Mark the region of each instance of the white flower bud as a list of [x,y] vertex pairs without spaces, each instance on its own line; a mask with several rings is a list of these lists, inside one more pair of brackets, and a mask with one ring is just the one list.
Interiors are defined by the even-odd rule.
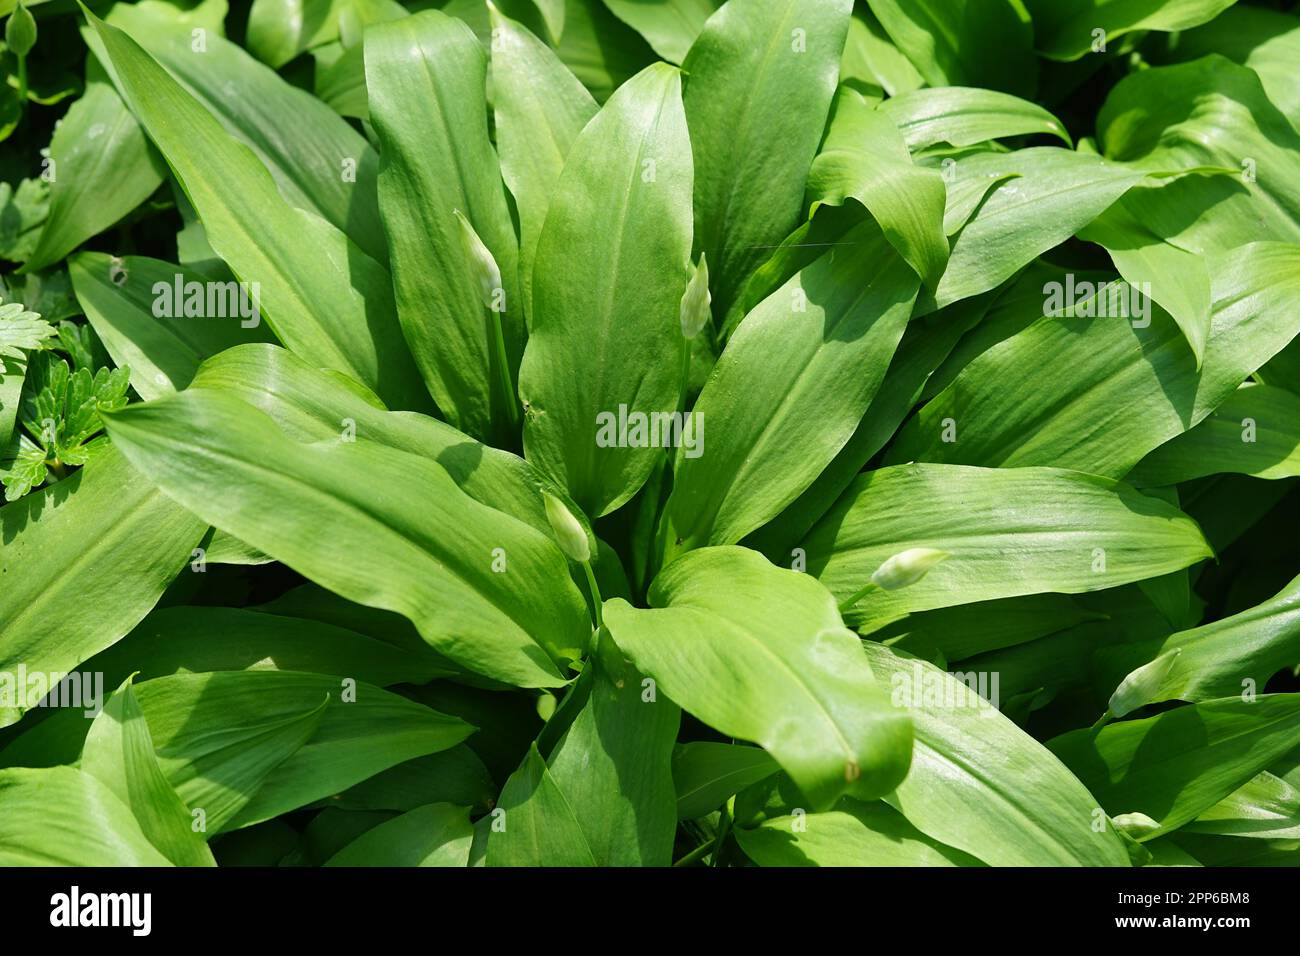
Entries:
[[590,556],[590,548],[588,539],[581,525],[562,501],[548,492],[543,491],[543,495],[546,514],[560,548],[570,559],[580,563],[588,562]]
[[708,285],[708,271],[705,256],[701,253],[700,259],[692,274],[680,303],[680,320],[683,336],[688,340],[693,340],[710,320],[711,297]]
[[500,270],[491,252],[483,242],[465,215],[458,209],[453,211],[460,224],[462,242],[466,255],[473,267],[480,286],[480,294],[485,308],[493,308],[495,295],[503,287]]
[[883,590],[894,590],[914,584],[926,575],[933,566],[950,557],[949,553],[941,550],[926,548],[915,548],[906,550],[887,559],[872,575],[871,581]]

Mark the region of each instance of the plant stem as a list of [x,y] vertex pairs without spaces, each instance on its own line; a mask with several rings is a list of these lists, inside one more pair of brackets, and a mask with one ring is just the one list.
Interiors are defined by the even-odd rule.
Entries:
[[502,388],[511,427],[516,429],[519,425],[519,405],[511,374],[505,346],[501,313],[494,309],[488,308],[491,315],[492,336],[498,371],[499,384]]
[[599,587],[589,561],[585,561],[581,563],[585,573],[593,602],[594,612],[594,621],[598,631],[603,625],[602,612],[602,601]]
[[709,853],[714,847],[713,843],[707,842],[697,847],[675,862],[672,866],[677,867],[688,865],[700,859]]
[[838,610],[842,614],[863,598],[868,593],[872,590],[877,587],[873,582],[869,581],[866,585],[852,595],[847,599],[839,604]]
[[684,347],[682,355],[680,378],[682,383],[678,406],[678,411],[684,414],[689,393],[689,376],[691,364],[692,340],[684,340]]
[[17,55],[17,61],[20,109],[21,115],[25,115],[27,106],[28,92],[27,59],[26,55]]
[[735,800],[734,795],[722,809],[718,831],[714,845],[711,866],[715,868],[719,867],[719,859],[723,844],[730,831],[732,820],[731,808]]

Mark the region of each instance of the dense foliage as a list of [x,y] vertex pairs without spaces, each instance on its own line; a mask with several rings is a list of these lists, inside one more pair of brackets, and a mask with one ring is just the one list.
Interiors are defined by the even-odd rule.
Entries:
[[157,0],[0,3],[6,22],[0,112],[0,863],[235,865],[1280,865],[1300,852],[1300,71],[1300,16],[1291,0],[449,0]]

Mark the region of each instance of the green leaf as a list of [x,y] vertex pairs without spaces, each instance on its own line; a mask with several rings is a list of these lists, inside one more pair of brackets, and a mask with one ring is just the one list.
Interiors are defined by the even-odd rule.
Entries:
[[[575,657],[591,633],[584,601],[569,577],[565,559],[547,537],[515,519],[478,503],[459,490],[447,471],[429,461],[367,441],[296,444],[265,415],[236,398],[211,389],[196,389],[120,412],[109,421],[110,435],[129,457],[155,474],[162,488],[200,516],[347,598],[406,615],[434,648],[470,670],[520,686],[556,686],[563,682],[557,661]],[[507,572],[494,572],[494,549],[505,549]],[[327,520],[331,531],[323,536],[317,531]]]
[[898,654],[877,644],[865,642],[866,655],[882,687],[887,686],[896,705],[907,709],[917,734],[910,773],[888,800],[912,825],[931,838],[972,855],[992,866],[1128,866],[1128,856],[1119,838],[1109,826],[1101,833],[1094,829],[1096,803],[1082,783],[1037,742],[971,689],[971,684],[919,660]]
[[[1184,176],[1156,188],[1139,189],[1123,200],[1129,214],[1171,244],[1204,256],[1229,253],[1245,244],[1268,239],[1300,244],[1300,183],[1292,173],[1300,146],[1300,134],[1269,100],[1256,73],[1214,54],[1192,63],[1139,71],[1115,85],[1097,117],[1098,140],[1107,158],[1148,170],[1230,170],[1238,175]],[[1211,281],[1217,284],[1221,276],[1211,268]]]
[[[1300,333],[1300,321],[1291,305],[1300,287],[1300,246],[1277,243],[1254,243],[1232,252],[1215,268],[1210,329],[1201,371],[1179,328],[1161,309],[1150,307],[1121,283],[1111,283],[1102,294],[1087,297],[1096,289],[1061,272],[1043,288],[1043,299],[1026,299],[1016,308],[1039,320],[976,358],[902,430],[887,461],[932,460],[1005,467],[1052,464],[1119,478],[1149,452],[1204,420],[1252,373]],[[1084,301],[1083,315],[1042,316],[1072,290]],[[957,440],[943,441],[949,418]]]
[[1055,147],[1035,147],[1009,153],[981,153],[956,161],[951,174],[958,183],[974,183],[981,192],[991,180],[1000,179],[953,241],[948,266],[930,302],[917,305],[922,314],[994,288],[1011,277],[1040,254],[1067,240],[1145,178],[1146,173],[1089,155]]
[[1064,125],[1048,111],[1034,103],[1006,93],[973,87],[947,86],[939,89],[921,89],[904,92],[885,101],[878,109],[896,124],[909,149],[916,152],[943,142],[957,148],[971,146],[1005,137],[1034,134],[1055,136],[1071,147],[1072,141]]
[[247,318],[240,314],[238,292],[233,283],[210,295],[208,279],[170,263],[143,257],[116,257],[94,252],[82,252],[69,260],[69,272],[81,307],[116,365],[132,369],[131,387],[147,401],[186,387],[204,359],[244,342],[265,341],[268,336],[255,313]]
[[688,76],[684,100],[695,167],[694,207],[696,247],[706,254],[713,279],[712,291],[718,314],[726,314],[748,276],[797,224],[809,168],[817,149],[834,92],[851,9],[849,0],[732,0],[710,19],[682,65]]
[[1099,244],[1106,249],[1120,275],[1135,288],[1147,290],[1150,297],[1169,313],[1182,330],[1195,356],[1198,369],[1203,361],[1211,320],[1211,278],[1204,258],[1168,242],[1135,217],[1132,210],[1121,201],[1080,232],[1079,238]]
[[840,72],[840,82],[866,93],[865,85],[877,86],[892,98],[923,86],[924,80],[911,63],[889,39],[881,25],[869,8],[864,5],[854,9],[849,25]]
[[396,327],[388,272],[329,222],[284,202],[272,177],[252,150],[230,137],[218,121],[125,33],[89,15],[126,101],[167,160],[198,212],[214,249],[244,282],[255,282],[270,325],[283,342],[312,362],[350,374],[398,407],[421,407],[427,404],[417,373]]
[[917,276],[891,248],[875,224],[867,224],[800,272],[747,315],[734,332],[697,401],[674,463],[674,486],[665,510],[668,553],[707,544],[733,544],[778,513],[810,484],[848,441],[877,391],[908,320],[918,285]]
[[1141,812],[1159,823],[1139,838],[1145,841],[1181,827],[1243,785],[1300,741],[1300,694],[1271,694],[1249,700],[1225,698],[1177,708],[1150,718],[1110,724],[1099,731],[1082,728],[1049,741],[1048,748],[1075,772],[1111,814]]
[[489,12],[494,33],[492,60],[494,121],[502,175],[518,206],[520,222],[519,271],[525,314],[532,315],[532,272],[537,246],[553,192],[573,142],[598,109],[594,99],[554,53],[522,26],[491,8]]
[[832,596],[811,578],[770,566],[758,555],[741,548],[721,547],[688,552],[661,572],[649,590],[650,610],[636,609],[618,598],[606,602],[604,620],[618,646],[676,703],[723,734],[760,743],[793,779],[815,810],[827,808],[846,792],[868,798],[889,791],[906,773],[910,750],[909,722],[875,691],[871,674],[855,637],[843,627]]
[[605,0],[606,6],[621,20],[640,33],[663,59],[675,64],[682,63],[692,45],[703,29],[706,22],[722,4],[716,0],[627,0]]
[[1300,128],[1300,80],[1292,67],[1300,50],[1300,17],[1269,9],[1238,4],[1226,10],[1208,24],[1177,34],[1177,44],[1167,54],[1183,61],[1197,59],[1211,53],[1217,53],[1249,68],[1257,74],[1271,102],[1291,120],[1293,126]]
[[441,866],[462,867],[467,865],[474,832],[467,809],[444,803],[434,803],[411,810],[364,833],[326,861],[325,866],[363,867],[368,866],[408,867]]
[[778,772],[780,767],[765,750],[754,747],[705,741],[693,741],[678,746],[674,751],[672,773],[677,792],[677,815],[679,820],[691,820],[706,816],[742,790]]
[[603,630],[596,653],[587,665],[596,669],[587,701],[548,758],[549,775],[575,814],[595,861],[601,866],[668,866],[671,862],[677,818],[671,759],[679,721],[678,706],[662,696],[624,658]]
[[89,83],[83,96],[74,103],[57,126],[49,151],[50,168],[56,172],[50,190],[49,213],[35,249],[25,263],[24,270],[38,270],[56,262],[85,240],[104,231],[144,202],[161,185],[166,167],[111,84],[98,81]]
[[1300,578],[1295,578],[1276,595],[1259,605],[1201,626],[1169,635],[1152,653],[1152,658],[1176,650],[1180,652],[1164,680],[1147,696],[1146,703],[1175,699],[1201,701],[1238,694],[1253,694],[1281,670],[1292,668],[1300,657]]
[[838,504],[817,523],[803,542],[809,569],[840,601],[860,590],[886,558],[913,547],[939,548],[951,555],[917,583],[896,591],[872,590],[847,615],[864,630],[877,628],[907,613],[979,601],[1052,591],[1074,593],[1110,588],[1188,566],[1213,554],[1194,522],[1176,508],[1111,479],[1055,468],[984,469],[964,466],[908,464],[867,472],[853,483]]
[[26,310],[21,302],[11,302],[0,306],[0,358],[24,359],[26,353],[44,347],[44,343],[56,334],[56,329],[37,314]]
[[354,631],[343,624],[238,608],[177,606],[154,610],[124,639],[93,658],[93,670],[103,673],[110,685],[137,671],[139,681],[180,673],[252,670],[293,670],[349,677],[379,686],[407,683],[420,684],[458,671],[431,653],[423,643],[416,649]]
[[336,677],[280,671],[251,671],[204,674],[183,674],[141,683],[137,692],[165,772],[189,807],[206,809],[209,832],[249,825],[278,815],[344,789],[408,759],[453,747],[471,733],[472,727],[457,719],[359,681],[351,684]]
[[761,866],[878,867],[924,866],[929,867],[982,866],[977,859],[929,838],[914,827],[897,811],[883,803],[866,803],[845,798],[833,811],[769,818],[753,829],[737,829],[734,834],[744,853]]
[[202,836],[192,825],[190,812],[165,777],[159,765],[144,714],[131,688],[132,678],[128,677],[109,700],[91,725],[82,755],[81,769],[108,786],[133,813],[147,837],[161,853],[178,866],[216,866],[215,861]]
[[0,866],[167,866],[171,863],[153,847],[128,809],[109,788],[90,775],[66,766],[47,769],[15,768],[0,770]]
[[[0,619],[6,623],[0,639],[0,671],[10,672],[21,662],[29,672],[65,673],[127,634],[151,609],[172,579],[181,571],[205,529],[202,523],[151,485],[116,449],[108,448],[81,471],[58,484],[0,509],[0,574],[7,584],[0,591]],[[42,695],[24,695],[17,707],[0,707],[0,724],[11,724]]]
[[170,23],[173,16],[144,4],[120,4],[113,6],[106,21],[127,31],[235,138],[249,147],[271,174],[283,199],[293,206],[316,214],[343,232],[375,261],[386,262],[387,246],[378,212],[376,181],[378,155],[362,135],[314,97],[290,84],[235,44],[209,32],[203,39],[204,50],[196,52],[192,25]]
[[895,44],[904,52],[931,87],[960,86],[986,87],[1024,95],[1031,95],[1036,85],[1038,69],[1033,50],[1033,28],[1020,0],[868,0],[869,6]]
[[681,79],[677,69],[659,63],[622,86],[576,139],[555,191],[538,246],[534,270],[532,327],[519,379],[525,409],[524,446],[528,459],[566,488],[586,515],[596,518],[622,505],[642,486],[664,450],[645,444],[602,447],[599,433],[605,420],[674,412],[679,398],[681,354],[685,347],[677,316],[689,269],[691,172],[686,123],[679,97]]
[[1300,396],[1286,389],[1263,384],[1247,383],[1228,396],[1213,412],[1195,427],[1160,446],[1149,454],[1129,473],[1127,480],[1142,486],[1175,484],[1212,474],[1237,473],[1268,479],[1279,479],[1300,475]]
[[501,792],[497,807],[489,818],[486,857],[488,866],[545,866],[588,867],[597,865],[595,855],[588,844],[581,824],[563,792],[558,787],[535,743],[530,746],[521,766],[510,778]]
[[254,0],[248,18],[248,47],[260,59],[275,68],[279,68],[304,51],[333,39],[338,35],[340,10],[345,5],[343,0]]
[[543,505],[543,491],[559,497],[586,528],[594,554],[595,538],[565,490],[515,455],[480,443],[440,421],[422,415],[385,411],[347,379],[313,368],[288,351],[278,347],[253,345],[233,348],[203,364],[195,378],[194,387],[223,390],[268,414],[294,440],[306,442],[338,439],[351,422],[360,438],[424,457],[446,469],[463,492],[483,504],[514,517],[550,537],[552,533]]
[[1267,772],[1261,772],[1241,787],[1199,815],[1196,820],[1184,826],[1182,832],[1228,835],[1260,839],[1279,839],[1294,840],[1300,837],[1300,791],[1286,778]]
[[1136,31],[1180,31],[1209,22],[1237,0],[1167,0],[1154,4],[1146,0],[1023,0],[1033,18],[1036,48],[1040,55],[1057,60],[1075,60],[1090,53],[1105,52],[1107,46],[1120,37]]
[[949,249],[943,226],[946,192],[943,180],[937,170],[914,166],[906,145],[888,116],[871,108],[858,92],[842,86],[836,95],[825,140],[809,171],[808,194],[812,202],[840,205],[850,196],[863,204],[880,225],[891,244],[930,288],[935,287],[947,264]]
[[365,53],[370,114],[381,147],[380,206],[388,238],[398,316],[408,345],[439,408],[452,425],[478,438],[505,438],[515,417],[516,395],[505,395],[497,385],[502,378],[475,270],[463,246],[456,211],[463,212],[496,260],[505,283],[491,306],[502,329],[511,382],[523,347],[523,310],[517,282],[518,248],[495,153],[489,140],[485,86],[488,56],[465,24],[432,9],[366,30]]

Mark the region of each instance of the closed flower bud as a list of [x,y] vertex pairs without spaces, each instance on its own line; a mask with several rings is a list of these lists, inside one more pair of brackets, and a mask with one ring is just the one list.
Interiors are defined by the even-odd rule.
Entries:
[[467,257],[471,263],[480,286],[480,295],[485,308],[493,308],[496,295],[502,287],[502,282],[500,270],[491,252],[483,242],[465,215],[459,210],[453,210],[460,224],[462,242]]
[[563,502],[549,492],[543,492],[544,503],[547,517],[561,550],[572,560],[581,563],[587,562],[590,557],[590,548],[588,538],[581,525]]
[[9,49],[17,56],[26,56],[34,46],[37,38],[37,29],[34,17],[20,1],[15,7],[6,24],[5,33],[5,42]]
[[1131,672],[1124,678],[1109,699],[1108,710],[1112,717],[1120,718],[1152,701],[1157,695],[1181,652],[1181,648],[1173,648]]
[[941,550],[925,548],[915,548],[906,550],[887,559],[873,574],[871,578],[872,582],[884,590],[894,590],[911,585],[922,579],[932,567],[949,557],[949,553]]
[[709,321],[711,317],[710,309],[711,297],[708,286],[708,271],[705,257],[702,252],[699,262],[692,274],[680,303],[680,320],[683,336],[688,340],[694,339]]

